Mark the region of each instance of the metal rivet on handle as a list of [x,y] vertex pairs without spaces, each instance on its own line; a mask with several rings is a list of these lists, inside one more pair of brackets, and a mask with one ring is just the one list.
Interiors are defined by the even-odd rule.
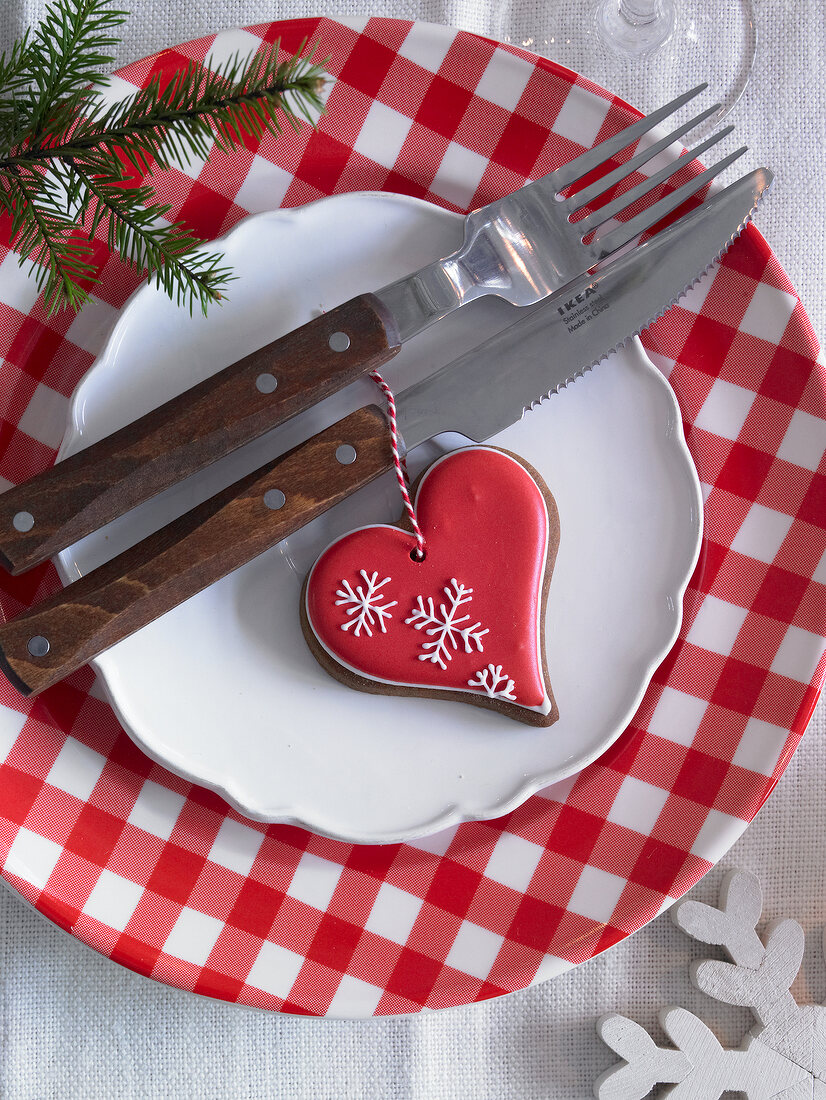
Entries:
[[329,346],[333,351],[340,352],[346,351],[350,346],[351,341],[348,335],[340,330],[331,334],[328,341]]
[[24,533],[29,531],[33,528],[35,521],[33,515],[26,511],[20,511],[14,515],[12,522],[14,528],[19,532]]
[[256,380],[256,387],[258,391],[264,394],[268,394],[274,392],[278,384],[277,378],[270,373],[261,373]]
[[273,510],[277,510],[283,507],[286,501],[286,496],[280,489],[271,489],[265,493],[263,498],[265,506],[269,509]]
[[27,646],[28,652],[35,657],[42,657],[48,654],[50,647],[50,643],[46,637],[37,635],[29,639]]
[[354,447],[348,444],[342,444],[336,449],[335,456],[338,462],[343,465],[348,465],[353,463],[356,459],[357,453]]

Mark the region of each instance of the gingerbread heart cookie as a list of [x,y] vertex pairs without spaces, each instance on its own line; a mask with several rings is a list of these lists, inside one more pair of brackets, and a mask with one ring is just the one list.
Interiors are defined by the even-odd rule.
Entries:
[[302,624],[310,648],[325,670],[348,686],[372,693],[448,698],[490,708],[532,725],[550,726],[558,717],[545,663],[544,620],[548,589],[559,542],[559,520],[555,501],[539,475],[516,456],[482,444],[450,452],[434,463],[420,478],[415,495],[415,513],[426,543],[423,560],[417,560],[412,534],[402,526],[373,525],[350,532],[333,542],[319,557],[307,576],[302,597]]

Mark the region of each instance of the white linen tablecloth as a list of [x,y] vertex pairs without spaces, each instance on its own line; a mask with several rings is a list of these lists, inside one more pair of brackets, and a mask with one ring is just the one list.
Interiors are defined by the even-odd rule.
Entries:
[[[182,993],[124,970],[51,926],[8,890],[0,890],[0,1096],[9,1100],[124,1098],[258,1098],[361,1100],[587,1100],[598,1075],[616,1060],[595,1032],[595,1019],[606,1010],[629,1015],[664,1042],[656,1017],[659,1007],[680,1003],[704,1018],[725,1046],[737,1046],[752,1022],[747,1010],[722,1007],[690,987],[687,964],[703,950],[678,931],[666,914],[600,957],[560,977],[517,994],[468,1008],[364,1023],[279,1017]],[[760,44],[756,68],[732,120],[750,149],[749,166],[765,164],[776,170],[777,183],[757,222],[794,284],[821,340],[826,330],[826,189],[823,185],[823,156],[826,149],[826,87],[818,66],[826,51],[826,27],[821,0],[756,0]],[[807,931],[807,955],[793,991],[800,1002],[826,998],[826,971],[819,946],[826,915],[822,838],[826,833],[826,792],[823,775],[826,705],[821,701],[802,744],[772,796],[734,848],[691,894],[715,902],[724,871],[737,865],[757,873],[764,886],[764,918],[795,916]],[[140,0],[123,30],[118,65],[222,28],[317,13],[293,2],[268,3],[253,0]],[[372,14],[440,22],[521,44],[530,39],[549,57],[555,28],[589,11],[572,0],[445,0],[397,0]],[[0,52],[42,14],[48,0],[4,0],[0,10]],[[365,14],[369,9],[351,0],[334,0],[322,12],[333,17]],[[662,102],[682,89],[677,73],[656,99]],[[589,73],[589,57],[582,58],[580,72]]]

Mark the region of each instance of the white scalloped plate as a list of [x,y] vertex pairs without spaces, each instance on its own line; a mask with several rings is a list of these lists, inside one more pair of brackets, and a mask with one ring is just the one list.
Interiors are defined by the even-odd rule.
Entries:
[[[93,664],[123,726],[149,755],[183,776],[220,792],[239,812],[258,820],[291,822],[340,839],[373,844],[408,839],[466,820],[500,816],[539,789],[579,770],[599,756],[626,727],[656,667],[675,640],[681,619],[682,595],[699,553],[703,510],[697,474],[684,443],[677,404],[666,382],[634,342],[490,442],[521,454],[542,473],[559,503],[562,536],[548,604],[546,641],[550,676],[562,717],[546,731],[448,701],[363,695],[327,677],[306,648],[298,617],[302,579],[319,551],[339,534],[360,524],[397,520],[402,504],[391,476],[366,489],[273,549],[100,656]],[[143,288],[129,302],[100,357],[76,390],[60,458],[77,451],[234,360],[358,292],[377,287],[457,247],[462,218],[421,201],[385,193],[360,193],[244,219],[220,244],[239,277],[225,306],[190,319],[154,288]],[[380,400],[374,385],[365,380],[75,545],[57,560],[64,583],[74,579],[204,498],[359,405]],[[394,388],[424,374],[513,320],[514,309],[490,298],[462,310],[406,346],[384,373]],[[411,472],[463,439],[450,435],[413,452]]]

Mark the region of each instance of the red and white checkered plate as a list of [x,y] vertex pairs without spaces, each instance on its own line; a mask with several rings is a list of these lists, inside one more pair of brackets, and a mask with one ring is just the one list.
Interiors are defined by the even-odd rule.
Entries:
[[[290,1013],[357,1017],[463,1005],[520,989],[594,956],[642,926],[693,885],[734,842],[769,794],[805,730],[822,685],[826,627],[826,380],[815,337],[798,298],[760,234],[750,226],[713,275],[643,335],[648,355],[671,379],[706,496],[704,548],[686,596],[682,632],[625,733],[598,762],[496,821],[468,823],[412,844],[355,847],[291,827],[247,822],[212,793],[186,783],[143,756],[119,727],[87,669],[32,702],[0,683],[0,856],[5,880],[52,921],[101,952],[144,975],[210,996]],[[631,109],[577,76],[518,49],[441,27],[387,19],[304,19],[231,31],[165,51],[119,72],[124,90],[210,53],[216,60],[276,38],[291,53],[308,37],[337,79],[320,125],[216,157],[194,175],[172,170],[154,177],[160,194],[205,238],[220,236],[248,212],[300,204],[341,191],[381,189],[415,195],[457,211],[487,202],[548,171],[628,122]],[[47,318],[36,289],[7,248],[0,245],[0,477],[5,485],[28,478],[55,459],[70,393],[99,350],[111,321],[139,280],[100,240],[101,286],[81,315]],[[55,589],[59,581],[51,565],[17,578],[0,577],[0,607],[8,617]]]

